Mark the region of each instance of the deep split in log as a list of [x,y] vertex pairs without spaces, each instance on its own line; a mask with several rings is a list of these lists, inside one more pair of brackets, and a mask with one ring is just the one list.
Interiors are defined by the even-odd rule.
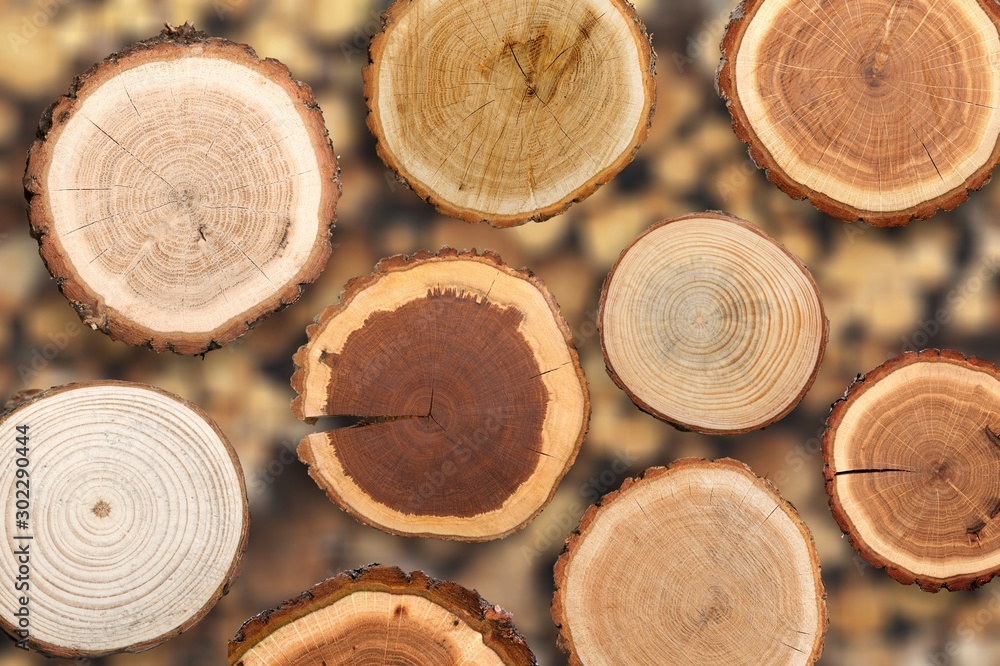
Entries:
[[477,593],[450,582],[435,581],[419,571],[407,574],[396,568],[376,565],[341,574],[318,585],[297,598],[247,621],[229,646],[229,666],[270,666],[277,663],[304,666],[445,666],[536,666],[535,658],[513,625],[511,617],[501,607],[488,604]]
[[286,67],[273,59],[259,60],[250,47],[206,36],[187,24],[113,54],[77,79],[67,95],[59,98],[43,115],[24,178],[32,234],[39,240],[42,259],[86,324],[126,343],[193,355],[223,345],[246,332],[255,322],[299,298],[302,285],[316,279],[331,253],[330,235],[340,192],[339,169],[322,116],[309,87],[292,79]]
[[915,583],[928,591],[970,589],[989,581],[1000,569],[1000,373],[993,364],[950,351],[926,350],[893,358],[853,383],[843,399],[833,406],[824,438],[825,473],[832,513],[860,555],[905,585]]
[[954,207],[987,182],[1000,157],[1000,9],[995,0],[745,0],[734,13],[722,45],[723,57],[717,84],[731,111],[737,136],[749,145],[753,159],[781,189],[794,198],[808,197],[818,209],[846,220],[862,219],[880,226],[902,225]]
[[[227,591],[238,572],[246,544],[249,517],[243,475],[236,453],[211,417],[193,405],[160,389],[137,384],[106,381],[58,387],[29,397],[0,418],[0,431],[9,451],[0,470],[0,501],[5,518],[0,523],[0,578],[10,583],[0,587],[0,626],[10,635],[45,654],[72,658],[147,649],[181,633],[199,621]],[[15,580],[28,585],[15,589]],[[28,608],[26,622],[20,608]]]
[[339,305],[330,306],[308,330],[309,341],[295,356],[293,412],[307,421],[329,416],[361,417],[361,424],[307,436],[298,449],[312,476],[332,500],[361,521],[393,534],[476,541],[500,538],[524,526],[549,502],[558,484],[575,459],[589,423],[589,394],[570,331],[545,285],[528,272],[509,268],[495,253],[458,252],[447,247],[437,254],[425,252],[381,260],[372,276],[349,281]]
[[555,569],[556,592],[551,610],[560,631],[559,642],[573,666],[673,664],[790,666],[812,664],[821,654],[827,622],[824,589],[812,535],[793,507],[781,498],[774,487],[737,461],[683,459],[666,468],[653,468],[609,494],[584,514],[578,530],[571,534]]
[[811,387],[822,361],[829,331],[817,284],[799,258],[751,224],[720,213],[699,213],[655,224],[625,249],[604,282],[598,321],[606,365],[611,377],[640,408],[683,429],[709,434],[743,433],[766,426],[787,415]]
[[371,64],[364,69],[364,87],[369,109],[368,124],[377,141],[379,155],[406,185],[445,214],[471,222],[485,221],[504,228],[549,218],[593,193],[625,167],[645,140],[655,104],[655,55],[645,29],[628,0],[490,0],[486,2],[439,2],[435,0],[398,0],[386,11],[384,30],[373,38],[370,49]]

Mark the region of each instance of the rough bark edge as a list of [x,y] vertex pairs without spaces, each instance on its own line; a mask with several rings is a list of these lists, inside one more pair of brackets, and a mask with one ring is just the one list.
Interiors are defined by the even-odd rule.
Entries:
[[984,372],[1000,382],[1000,369],[990,362],[974,357],[967,357],[957,351],[932,349],[926,349],[919,352],[907,352],[885,362],[866,374],[857,376],[840,399],[833,403],[822,442],[825,485],[832,515],[856,552],[875,568],[884,569],[891,578],[905,585],[917,584],[923,591],[937,592],[944,588],[951,591],[972,590],[985,584],[1000,572],[1000,566],[975,572],[944,578],[931,577],[916,573],[882,556],[869,546],[856,532],[856,528],[844,508],[835,482],[837,472],[834,459],[836,432],[854,401],[882,379],[899,369],[917,363],[938,362],[954,364],[973,371]]
[[577,529],[570,533],[554,568],[555,590],[551,607],[551,615],[558,630],[557,645],[568,656],[569,666],[585,666],[578,656],[566,618],[566,602],[564,596],[568,568],[577,547],[586,537],[602,509],[625,497],[631,488],[684,469],[700,467],[709,469],[723,467],[734,469],[753,481],[754,485],[771,495],[784,512],[798,528],[803,537],[810,555],[813,577],[817,591],[817,608],[820,625],[817,630],[812,653],[808,657],[809,665],[818,660],[823,650],[826,633],[829,627],[829,616],[826,602],[827,594],[822,580],[820,562],[812,533],[793,505],[782,497],[776,486],[767,479],[760,477],[745,463],[731,458],[724,458],[713,461],[690,457],[676,460],[667,467],[652,467],[633,478],[627,478],[618,490],[609,492],[586,510]]
[[[812,387],[822,365],[829,338],[829,321],[826,315],[821,292],[817,283],[806,265],[782,244],[751,223],[722,211],[707,211],[664,220],[653,225],[644,231],[625,248],[615,262],[604,281],[599,302],[597,324],[605,366],[610,377],[617,386],[622,389],[639,409],[667,423],[684,432],[695,432],[707,435],[738,435],[764,428],[785,418],[801,401]],[[758,424],[738,429],[722,429],[704,428],[674,419],[660,412],[639,398],[618,375],[608,357],[603,317],[610,284],[620,264],[630,250],[647,235],[671,223],[704,218],[714,219],[735,224],[758,235],[780,250],[803,272],[814,291],[818,302],[823,323],[819,352],[812,372],[798,395],[777,415]]]
[[246,621],[228,645],[228,665],[240,666],[246,653],[272,633],[316,611],[323,609],[356,592],[366,591],[383,592],[396,595],[415,595],[434,603],[459,617],[470,627],[482,635],[485,644],[510,666],[538,666],[535,657],[514,625],[512,615],[496,605],[489,604],[474,590],[470,590],[455,583],[437,580],[418,570],[408,574],[398,568],[374,564],[358,569],[347,571],[314,586],[309,590],[271,610],[265,611]]
[[[29,151],[23,183],[31,234],[39,242],[39,253],[62,293],[69,300],[84,324],[126,344],[145,347],[158,352],[170,351],[179,354],[198,355],[219,348],[246,333],[262,320],[297,301],[306,285],[316,280],[325,267],[332,252],[331,234],[336,222],[336,206],[341,193],[340,170],[321,110],[309,86],[294,79],[286,66],[273,58],[260,59],[252,47],[207,35],[186,23],[176,28],[169,25],[157,36],[129,45],[93,66],[74,80],[68,92],[50,105],[40,119],[35,140]],[[61,244],[51,233],[53,219],[45,190],[52,149],[79,102],[112,76],[148,61],[183,58],[191,46],[203,47],[213,55],[253,69],[283,88],[295,104],[310,136],[323,184],[319,216],[320,224],[311,254],[297,275],[264,300],[211,331],[196,333],[155,331],[127,319],[114,309],[106,306],[102,297],[79,278]]]
[[411,190],[421,199],[432,206],[441,214],[470,223],[484,222],[496,228],[511,228],[530,222],[541,222],[563,213],[573,205],[586,199],[611,180],[633,161],[639,150],[648,138],[657,103],[656,69],[657,57],[651,37],[636,10],[629,0],[609,0],[633,26],[633,32],[642,66],[646,98],[644,122],[640,121],[629,147],[610,164],[581,186],[554,204],[515,215],[493,215],[476,210],[459,207],[440,197],[407,171],[387,145],[377,109],[379,65],[388,40],[389,31],[416,0],[396,0],[381,16],[383,29],[372,38],[369,47],[369,62],[363,69],[363,91],[368,111],[366,123],[376,142],[376,150],[383,162],[393,173],[400,184]]
[[[437,254],[424,249],[411,255],[397,255],[379,260],[372,275],[354,277],[347,282],[340,296],[341,303],[329,306],[306,329],[308,340],[293,356],[294,371],[291,380],[291,386],[296,395],[291,404],[292,413],[298,419],[314,425],[316,418],[306,418],[303,407],[304,395],[308,370],[308,354],[315,339],[353,300],[357,295],[390,273],[409,270],[425,263],[440,261],[473,261],[491,266],[513,277],[527,281],[542,294],[563,337],[583,393],[584,403],[584,418],[572,451],[561,473],[555,478],[548,496],[531,515],[519,524],[501,533],[491,536],[476,537],[417,532],[405,532],[394,530],[362,515],[322,480],[322,476],[315,470],[315,459],[311,456],[305,438],[297,448],[297,456],[307,466],[309,475],[330,500],[360,523],[397,536],[424,538],[469,542],[485,542],[503,538],[522,529],[541,513],[552,500],[566,474],[575,462],[583,442],[589,432],[591,405],[589,390],[571,329],[562,314],[559,305],[543,281],[528,269],[514,269],[507,265],[497,252],[486,250],[479,254],[475,248],[461,251],[445,246]],[[333,416],[352,416],[363,418],[358,415],[328,415]]]
[[[229,569],[223,581],[204,606],[177,627],[156,638],[109,651],[72,650],[64,647],[28,638],[27,643],[31,648],[47,657],[72,658],[94,658],[121,653],[137,653],[150,649],[178,636],[199,623],[229,591],[242,570],[248,539],[250,516],[244,473],[236,450],[211,416],[197,405],[161,388],[141,383],[113,380],[103,380],[67,384],[45,390],[27,389],[14,394],[7,403],[0,417],[0,424],[5,423],[23,407],[57,394],[78,389],[107,386],[141,389],[167,397],[195,413],[211,427],[225,447],[231,459],[240,485],[242,498],[242,514],[241,537]],[[0,629],[15,640],[17,629],[0,615]]]
[[[969,199],[972,192],[977,191],[990,182],[992,172],[1000,161],[1000,136],[989,159],[961,185],[937,197],[903,210],[877,212],[860,209],[841,202],[797,182],[782,169],[760,140],[747,116],[737,93],[735,70],[735,58],[741,46],[744,34],[759,8],[767,0],[743,0],[733,11],[721,44],[722,58],[716,74],[716,90],[725,102],[732,117],[733,130],[739,139],[747,145],[749,154],[756,167],[765,171],[766,178],[794,200],[808,199],[815,208],[833,217],[849,222],[859,221],[879,227],[895,227],[908,225],[912,221],[928,219],[940,211],[950,211]],[[1000,33],[1000,7],[995,0],[978,0],[979,5],[993,20]]]

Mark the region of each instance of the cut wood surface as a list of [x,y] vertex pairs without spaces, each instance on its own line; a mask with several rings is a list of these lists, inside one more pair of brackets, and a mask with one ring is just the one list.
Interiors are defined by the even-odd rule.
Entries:
[[328,579],[300,596],[247,621],[229,645],[229,666],[271,666],[279,663],[306,666],[455,666],[535,666],[535,658],[512,624],[512,618],[500,607],[486,603],[478,594],[455,583],[436,580],[419,571],[408,574],[395,567],[373,565]]
[[76,79],[70,91],[45,112],[30,154],[24,181],[32,230],[46,265],[86,324],[126,343],[193,355],[218,347],[245,333],[256,321],[299,298],[302,285],[316,279],[331,253],[330,234],[340,191],[338,166],[320,111],[308,87],[292,79],[286,67],[273,59],[259,60],[250,47],[210,37],[186,25],[117,52]]
[[735,434],[761,428],[784,417],[804,397],[820,368],[827,340],[828,326],[817,284],[800,260],[753,225],[732,216],[710,212],[664,221],[648,229],[623,251],[604,283],[598,320],[606,364],[610,376],[640,408],[681,428],[709,434]]
[[[65,386],[37,393],[0,418],[0,430],[9,450],[0,469],[0,502],[4,517],[0,524],[0,577],[11,584],[0,586],[0,624],[7,633],[48,655],[71,657],[143,650],[175,636],[198,622],[225,593],[237,575],[246,544],[249,517],[242,471],[234,449],[208,415],[175,395],[144,385],[108,381]],[[29,609],[28,628],[17,614],[24,605]],[[27,576],[28,588],[14,588],[19,576]]]
[[370,43],[370,64],[364,71],[364,89],[370,111],[368,125],[378,142],[378,153],[406,184],[443,213],[470,222],[486,221],[500,228],[549,218],[588,196],[628,164],[646,138],[655,102],[655,56],[644,27],[628,0],[492,0],[481,2],[440,2],[436,0],[397,0],[384,15],[385,27]]
[[794,198],[808,197],[817,208],[846,220],[862,219],[881,226],[901,225],[954,207],[987,182],[1000,157],[1000,9],[995,0],[831,0],[745,0],[734,14],[723,42],[723,62],[717,84],[731,111],[737,135],[748,144],[754,160],[778,186]]
[[437,255],[426,252],[381,260],[372,276],[349,281],[340,304],[329,307],[308,330],[309,341],[295,356],[293,411],[298,418],[311,420],[336,415],[363,417],[362,424],[307,436],[298,449],[312,476],[334,501],[360,520],[390,533],[475,541],[498,538],[521,528],[548,503],[561,479],[575,459],[589,423],[589,393],[568,326],[544,284],[528,272],[511,269],[494,253],[457,252],[446,247]]
[[793,507],[780,497],[775,488],[738,461],[681,459],[668,468],[651,468],[587,510],[556,565],[552,615],[560,631],[559,643],[573,666],[640,666],[696,663],[705,666],[784,666],[813,664],[821,654],[827,622],[825,594],[812,535]]
[[824,440],[826,483],[834,516],[860,555],[904,584],[916,583],[927,591],[969,589],[989,581],[1000,569],[1000,372],[993,364],[950,351],[927,350],[894,358],[857,380],[832,410]]

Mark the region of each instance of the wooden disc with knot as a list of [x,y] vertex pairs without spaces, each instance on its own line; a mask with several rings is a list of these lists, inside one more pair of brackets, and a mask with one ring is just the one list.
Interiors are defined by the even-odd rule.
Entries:
[[186,25],[117,52],[82,75],[43,115],[24,178],[31,228],[48,269],[86,324],[126,343],[193,355],[228,343],[265,316],[297,300],[303,286],[319,276],[331,252],[330,236],[340,191],[338,167],[322,116],[309,87],[292,79],[286,67],[273,59],[259,60],[250,47],[210,37]]
[[774,423],[794,408],[812,385],[823,358],[829,330],[818,287],[805,266],[785,248],[751,224],[727,215],[712,212],[691,215],[655,224],[624,250],[604,283],[597,320],[608,373],[641,409],[681,428],[708,434],[744,433]]
[[397,0],[384,15],[384,29],[370,43],[370,65],[364,69],[364,88],[369,110],[368,124],[377,141],[379,155],[403,182],[443,213],[470,222],[486,221],[499,228],[548,219],[593,193],[628,164],[647,137],[655,102],[655,55],[645,29],[628,0],[491,0],[484,2],[443,2],[436,0]]
[[950,351],[926,350],[893,358],[853,383],[843,399],[833,405],[824,439],[825,477],[833,514],[857,551],[868,561],[905,585],[915,583],[928,591],[970,589],[987,582],[1000,571],[1000,371],[993,364]]
[[7,448],[0,470],[0,544],[0,580],[0,626],[10,635],[45,654],[70,658],[148,649],[190,628],[211,610],[237,576],[246,544],[249,518],[243,474],[235,451],[210,417],[195,406],[170,393],[145,385],[105,381],[59,387],[30,396],[0,418],[0,433]]
[[299,457],[310,466],[310,474],[333,500],[361,521],[393,534],[476,541],[496,539],[521,528],[547,504],[576,457],[590,420],[589,393],[568,326],[544,284],[528,272],[510,268],[495,253],[460,252],[447,248],[435,255],[427,252],[381,260],[372,276],[349,281],[339,305],[330,306],[308,330],[309,341],[295,356],[293,412],[307,421],[329,416],[360,416],[361,424],[309,436],[298,446]]
[[774,183],[795,199],[808,197],[818,209],[845,220],[862,219],[879,226],[903,225],[955,207],[986,183],[1000,158],[1000,9],[995,0],[745,0],[734,13],[722,44],[723,58],[717,84],[730,109],[738,137],[749,144],[752,157]]
[[408,574],[395,567],[372,565],[325,580],[302,595],[245,622],[229,645],[229,666],[270,666],[282,663],[303,666],[484,666],[536,666],[535,658],[513,625],[511,616],[500,607],[486,603],[478,593],[451,582],[438,581],[419,571]]
[[653,468],[609,494],[587,510],[556,565],[552,616],[560,630],[559,645],[569,656],[570,666],[640,666],[696,663],[703,666],[800,666],[814,663],[822,651],[827,615],[817,553],[809,530],[792,506],[780,497],[774,487],[738,461],[683,459],[666,468]]

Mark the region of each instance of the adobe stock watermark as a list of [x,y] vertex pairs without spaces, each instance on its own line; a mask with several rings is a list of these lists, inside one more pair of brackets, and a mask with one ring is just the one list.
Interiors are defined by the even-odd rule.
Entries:
[[354,28],[354,33],[351,39],[342,41],[340,45],[341,52],[348,63],[352,62],[354,58],[359,56],[367,57],[367,52],[371,39],[382,29],[383,23],[380,12],[374,9],[370,11],[368,19],[363,25],[356,25]]
[[684,52],[676,51],[672,54],[673,61],[679,73],[684,73],[687,68],[703,57],[706,53],[710,53],[716,60],[719,52],[719,43],[721,36],[729,22],[731,13],[729,10],[725,10],[712,18],[703,20],[700,25],[700,29],[696,34],[688,36]]
[[10,48],[16,54],[20,54],[21,50],[43,29],[49,24],[62,8],[70,4],[71,0],[35,0],[33,4],[35,8],[21,18],[17,31],[9,31],[7,37]]
[[973,615],[964,619],[958,626],[956,630],[956,639],[947,642],[941,651],[927,653],[927,663],[936,666],[948,666],[956,656],[960,654],[964,646],[972,642],[978,634],[993,624],[1000,613],[1000,589],[994,585],[990,591],[989,598],[986,604]]
[[48,367],[49,363],[59,356],[67,347],[72,339],[78,336],[85,329],[79,321],[69,321],[63,329],[48,333],[48,342],[31,350],[29,362],[18,364],[17,369],[21,382],[25,383],[34,378]]

